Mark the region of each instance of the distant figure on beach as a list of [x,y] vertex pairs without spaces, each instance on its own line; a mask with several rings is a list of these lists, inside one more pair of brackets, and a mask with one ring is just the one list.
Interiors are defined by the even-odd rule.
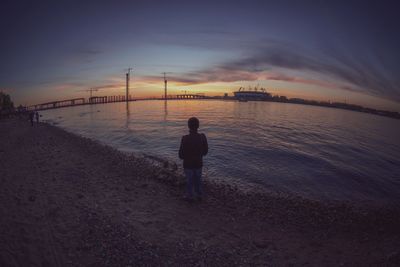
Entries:
[[29,113],[29,119],[31,123],[31,126],[33,126],[34,117],[34,113],[35,112],[31,111]]
[[186,177],[187,183],[186,190],[186,197],[188,201],[193,201],[193,187],[196,194],[197,199],[200,200],[202,199],[202,194],[201,181],[203,162],[202,158],[208,153],[208,145],[206,135],[198,133],[199,123],[199,119],[193,117],[188,120],[189,134],[182,137],[179,152],[179,156],[183,161],[184,172]]
[[36,111],[35,113],[36,123],[39,123],[39,113]]

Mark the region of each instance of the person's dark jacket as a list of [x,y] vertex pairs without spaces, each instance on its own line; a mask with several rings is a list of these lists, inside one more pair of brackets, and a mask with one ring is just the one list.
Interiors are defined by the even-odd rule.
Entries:
[[203,165],[202,157],[208,153],[208,145],[206,136],[204,134],[200,134],[196,132],[189,132],[191,133],[182,137],[181,143],[179,151],[179,156],[183,161],[183,167],[186,169],[197,169],[202,167]]

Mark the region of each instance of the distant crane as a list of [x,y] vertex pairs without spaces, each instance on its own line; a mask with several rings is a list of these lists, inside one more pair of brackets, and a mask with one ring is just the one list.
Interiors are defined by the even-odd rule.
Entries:
[[164,76],[164,98],[166,101],[167,97],[167,77],[166,75],[172,72],[164,72],[162,73]]
[[92,98],[93,91],[97,91],[96,92],[100,89],[91,88],[88,90],[86,90],[90,92],[90,98]]
[[102,88],[89,88],[91,89],[83,90],[79,90],[76,92],[90,92],[90,98],[89,99],[93,98],[92,97],[93,91],[97,91],[101,89]]

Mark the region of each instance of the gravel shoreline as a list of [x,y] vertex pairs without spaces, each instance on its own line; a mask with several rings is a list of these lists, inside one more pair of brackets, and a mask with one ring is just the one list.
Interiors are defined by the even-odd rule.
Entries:
[[24,120],[11,119],[0,121],[1,216],[0,227],[0,266],[161,266],[169,265],[188,266],[364,266],[395,266],[400,264],[400,211],[398,207],[356,207],[350,203],[328,203],[280,194],[245,193],[236,188],[207,181],[205,188],[207,195],[203,202],[190,204],[182,200],[183,187],[182,178],[175,166],[164,164],[156,166],[147,159],[128,155],[89,139],[80,137],[48,124],[40,123],[32,127]]

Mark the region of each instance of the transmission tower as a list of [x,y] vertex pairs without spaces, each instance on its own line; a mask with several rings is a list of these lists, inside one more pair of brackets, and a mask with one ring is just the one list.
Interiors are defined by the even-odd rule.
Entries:
[[130,77],[130,73],[132,69],[133,68],[129,68],[127,69],[126,78],[126,102],[130,101],[129,100],[129,87]]
[[164,76],[164,98],[166,101],[167,97],[167,79],[166,75],[171,72],[164,72],[162,73]]

